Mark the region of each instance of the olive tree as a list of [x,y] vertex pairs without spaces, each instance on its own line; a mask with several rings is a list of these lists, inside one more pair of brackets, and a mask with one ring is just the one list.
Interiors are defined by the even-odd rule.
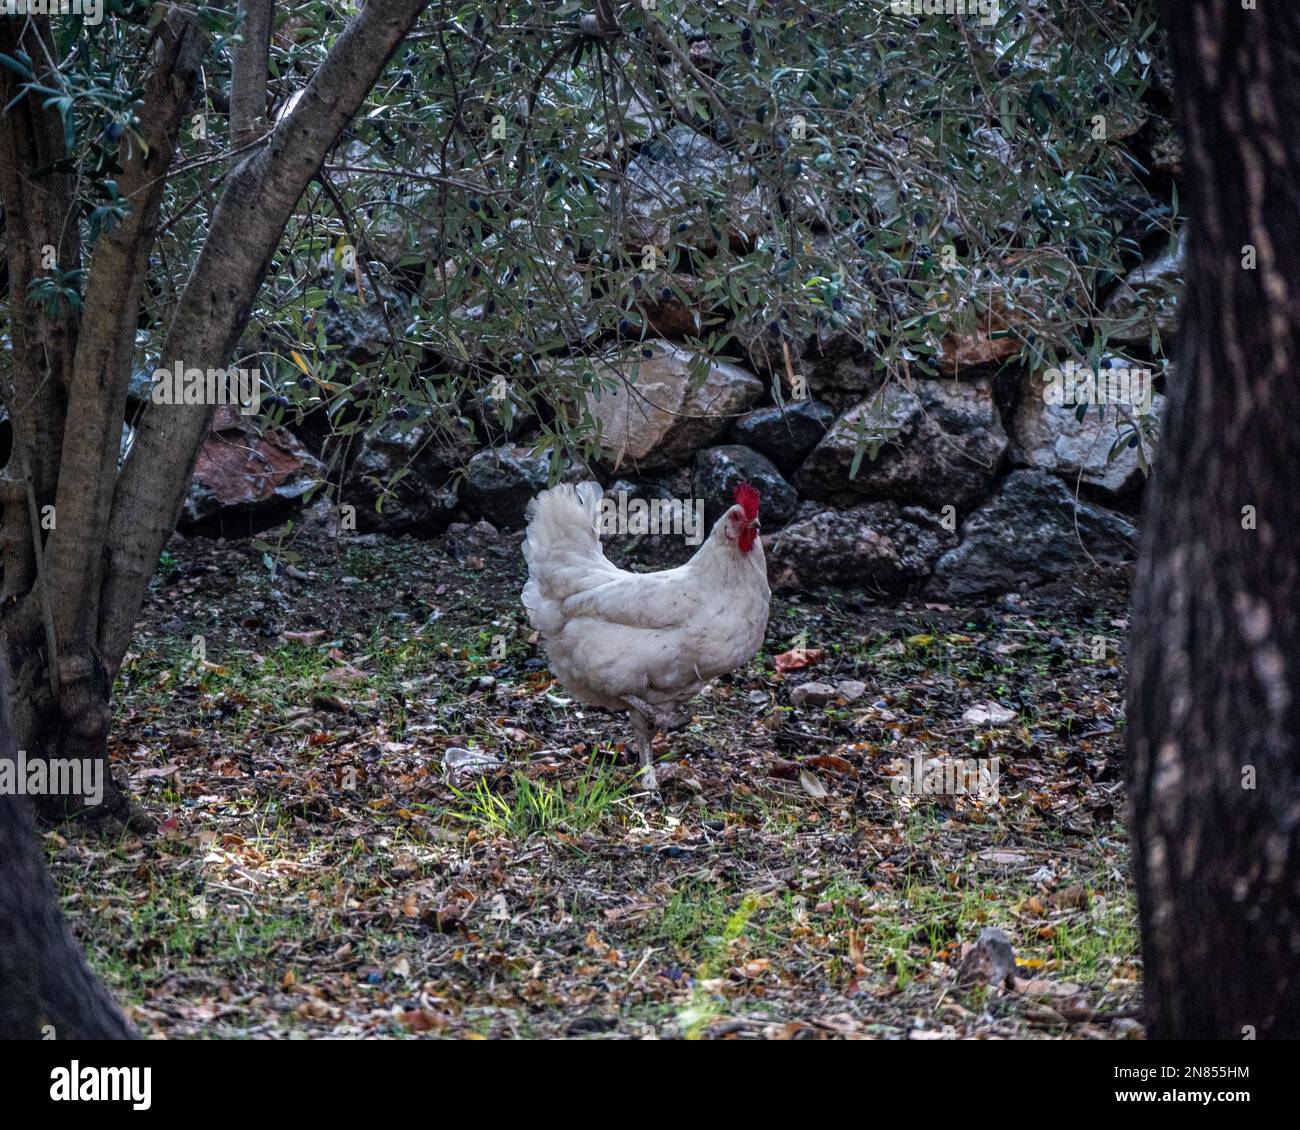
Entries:
[[1296,674],[1300,667],[1300,492],[1296,491],[1297,419],[1292,399],[1300,372],[1300,244],[1300,202],[1296,195],[1300,148],[1289,134],[1300,106],[1300,11],[1292,6],[1246,7],[1235,0],[1193,0],[1165,5],[1188,169],[1189,259],[1174,383],[1145,523],[1135,594],[1128,701],[1130,823],[1140,906],[1149,1033],[1156,1038],[1212,1039],[1295,1038],[1300,1032],[1300,710]]
[[[146,413],[119,474],[120,440],[142,298],[164,197],[219,13],[160,6],[142,35],[101,35],[104,59],[78,28],[39,18],[1,18],[0,197],[4,202],[11,350],[3,397],[12,423],[13,451],[4,471],[0,632],[11,669],[14,723],[19,747],[51,757],[102,759],[111,716],[109,697],[155,564],[175,524],[214,404],[167,404]],[[262,133],[253,97],[232,103],[232,131],[251,142],[232,162],[161,343],[162,366],[220,370],[228,366],[282,232],[301,195],[428,0],[374,0],[353,17],[303,89],[295,107]],[[112,122],[117,152],[100,155],[99,205],[82,223],[85,172],[76,158],[78,101],[124,106],[129,129]],[[265,113],[266,40],[253,44],[237,54],[235,91],[261,85]],[[116,789],[105,807],[123,810]]]

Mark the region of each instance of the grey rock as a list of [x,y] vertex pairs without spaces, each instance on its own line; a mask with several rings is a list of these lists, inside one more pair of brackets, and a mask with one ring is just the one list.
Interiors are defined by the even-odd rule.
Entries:
[[986,726],[1001,726],[1013,722],[1017,716],[1015,711],[994,702],[985,702],[968,707],[961,716],[961,720],[964,724],[977,727]]
[[[535,494],[550,485],[550,457],[546,454],[534,454],[529,447],[515,445],[505,445],[480,450],[468,461],[461,496],[467,509],[473,514],[488,521],[498,528],[520,529],[526,524],[525,511],[527,504]],[[589,477],[579,464],[565,463],[561,469],[560,481],[571,481],[576,477]]]
[[1100,326],[1105,328],[1110,340],[1126,346],[1144,348],[1149,346],[1153,328],[1162,340],[1167,353],[1177,326],[1177,314],[1185,273],[1185,239],[1179,238],[1177,252],[1167,252],[1143,264],[1127,276],[1106,303],[1101,313]]
[[957,544],[957,536],[945,528],[936,515],[917,507],[903,507],[891,502],[863,503],[843,511],[825,510],[792,523],[776,535],[764,535],[764,545],[769,564],[769,579],[774,586],[804,588],[827,585],[900,593],[919,588],[943,553]]
[[[764,390],[758,378],[735,365],[709,359],[661,341],[646,343],[649,359],[639,354],[594,366],[599,379],[609,384],[599,397],[589,395],[586,406],[600,424],[604,446],[603,461],[615,469],[628,465],[644,471],[664,470],[682,465],[701,447],[711,444],[728,427],[731,417],[752,407]],[[703,381],[693,378],[702,369]]]
[[[1155,451],[1154,434],[1143,434],[1140,449],[1127,442],[1139,424],[1138,406],[1118,405],[1090,406],[1081,419],[1074,404],[1053,404],[1044,395],[1044,383],[1031,375],[1026,379],[1022,395],[1010,422],[1010,460],[1063,477],[1072,486],[1077,480],[1117,496],[1132,492],[1144,485],[1146,477],[1139,453],[1151,462]],[[1164,409],[1164,397],[1153,395],[1149,423],[1155,425]],[[1110,452],[1121,439],[1126,441],[1111,459]]]
[[807,705],[819,706],[831,702],[836,696],[837,692],[835,687],[827,683],[813,681],[796,686],[790,692],[790,702],[797,709]]
[[652,499],[656,498],[668,501],[674,500],[678,497],[669,487],[661,483],[646,481],[636,481],[620,478],[613,482],[604,493],[616,502],[621,494],[626,494],[629,500],[637,498]]
[[793,472],[813,448],[820,442],[835,420],[835,412],[828,404],[809,398],[788,401],[784,406],[765,407],[744,414],[731,425],[730,436],[733,441],[753,449],[768,457],[784,473]]
[[636,251],[649,244],[663,251],[679,239],[703,247],[715,245],[723,234],[745,243],[751,240],[762,219],[761,203],[752,182],[752,170],[713,140],[685,125],[677,125],[666,133],[645,143],[628,165],[624,179],[611,203],[616,210],[622,205],[626,240]]
[[1103,565],[1121,565],[1133,559],[1138,532],[1126,518],[1076,498],[1061,480],[1038,470],[1011,472],[989,500],[967,517],[960,531],[961,543],[938,559],[928,592],[939,599],[960,599],[1018,591],[1024,587],[1092,568],[1094,561]]
[[761,498],[760,519],[764,527],[775,528],[783,526],[795,516],[799,501],[796,493],[768,458],[749,448],[738,445],[726,445],[702,450],[697,454],[693,483],[694,497],[704,501],[705,527],[710,528],[734,503],[734,489],[740,482],[748,482],[757,489]]
[[362,307],[348,304],[340,307],[337,311],[324,313],[323,324],[326,338],[330,345],[338,346],[338,356],[356,365],[372,362],[382,357],[391,344],[391,336],[388,325],[379,309],[374,305]]
[[[846,414],[809,455],[794,480],[802,495],[813,498],[862,497],[919,503],[937,508],[950,505],[963,509],[986,496],[1009,444],[987,380],[956,382],[920,380],[910,386],[892,385]],[[875,460],[865,453],[854,478],[850,474],[859,442],[864,439],[878,448]]]
[[445,531],[460,503],[450,473],[465,462],[473,448],[466,432],[449,439],[420,426],[405,429],[386,424],[363,435],[360,451],[349,467],[340,500],[355,507],[358,531],[431,537]]

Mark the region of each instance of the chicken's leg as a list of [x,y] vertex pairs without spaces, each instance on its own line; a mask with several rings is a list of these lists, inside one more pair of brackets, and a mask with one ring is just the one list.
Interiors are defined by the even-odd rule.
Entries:
[[658,730],[666,732],[680,728],[688,719],[687,715],[678,715],[655,706],[636,696],[626,694],[622,700],[632,709],[641,713],[647,718],[653,721],[654,725]]
[[658,795],[658,785],[652,759],[652,747],[655,730],[650,718],[638,708],[629,704],[629,715],[636,737],[636,744],[642,770],[643,781],[647,789],[653,794]]

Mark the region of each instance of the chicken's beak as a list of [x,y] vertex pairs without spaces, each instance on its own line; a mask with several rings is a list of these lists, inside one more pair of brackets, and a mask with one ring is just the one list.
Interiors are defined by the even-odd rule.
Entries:
[[761,531],[761,524],[760,520],[756,518],[747,522],[745,527],[757,531]]

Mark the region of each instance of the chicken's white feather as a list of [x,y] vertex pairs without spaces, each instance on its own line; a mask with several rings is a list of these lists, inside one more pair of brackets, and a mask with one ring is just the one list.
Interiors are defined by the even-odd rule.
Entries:
[[530,573],[522,595],[532,625],[542,634],[552,674],[578,699],[614,709],[626,709],[629,695],[654,705],[669,705],[693,696],[710,680],[747,662],[761,645],[765,633],[770,595],[761,540],[748,553],[739,549],[735,532],[746,519],[740,506],[731,508],[718,522],[695,556],[682,567],[642,575],[617,568],[602,552],[599,529],[601,491],[596,483],[561,485],[538,495],[528,506],[529,525],[524,550]]

